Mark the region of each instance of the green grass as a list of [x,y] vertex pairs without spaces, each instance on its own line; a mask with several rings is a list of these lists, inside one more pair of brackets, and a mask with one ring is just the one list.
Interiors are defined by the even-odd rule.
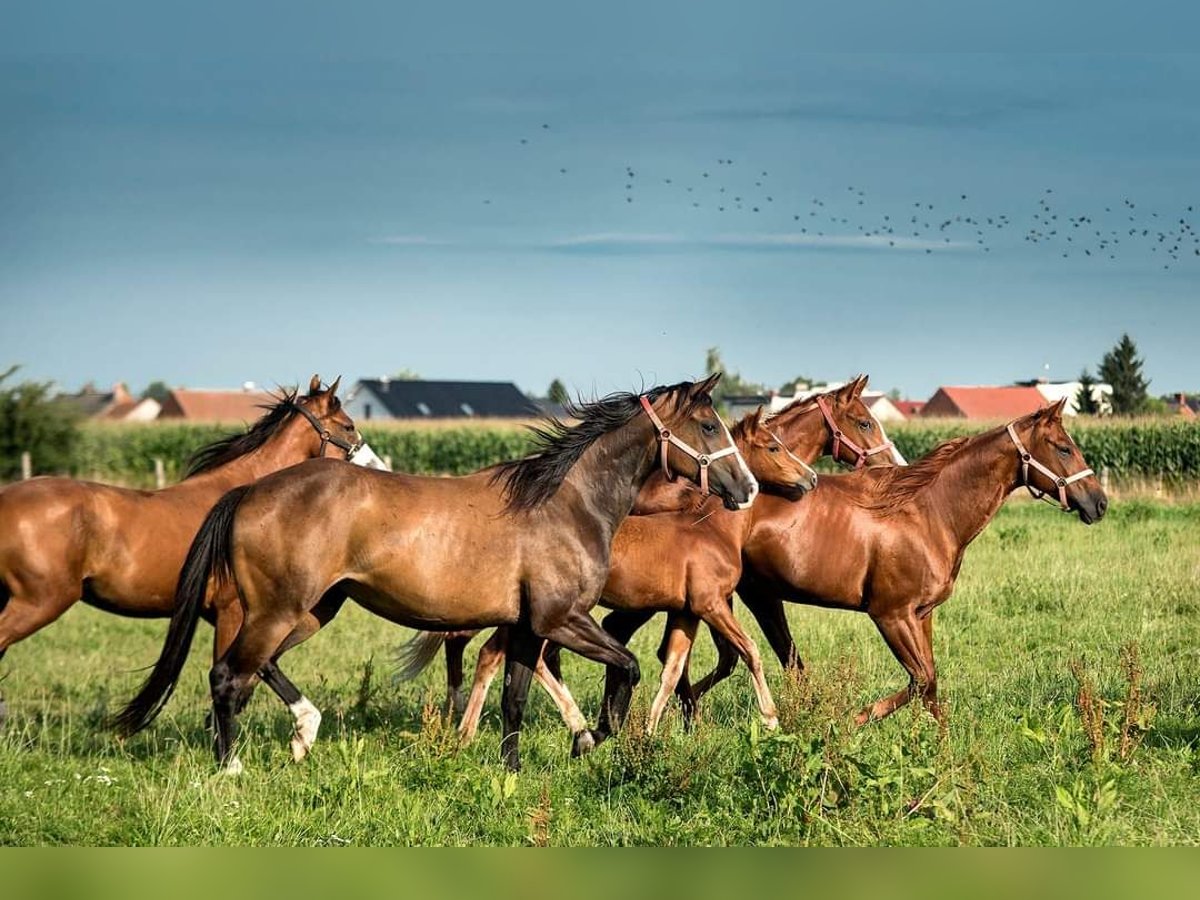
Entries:
[[[1194,844],[1200,833],[1200,506],[1124,502],[1092,529],[1045,506],[1013,501],[969,550],[955,596],[937,612],[935,643],[950,722],[945,733],[915,708],[857,731],[847,725],[851,710],[902,685],[902,673],[864,615],[792,607],[792,624],[812,675],[797,686],[772,661],[767,672],[785,723],[778,735],[760,734],[745,668],[708,697],[702,722],[694,733],[683,733],[674,712],[656,737],[637,727],[658,677],[652,627],[635,642],[645,670],[634,720],[624,735],[582,761],[568,758],[569,739],[547,697],[533,689],[523,745],[525,771],[509,778],[498,763],[498,691],[493,695],[476,745],[457,751],[452,733],[425,707],[442,696],[440,662],[418,683],[392,682],[390,652],[408,634],[354,607],[284,661],[285,669],[326,714],[321,736],[310,760],[293,766],[286,749],[291,717],[262,689],[243,717],[245,775],[235,779],[215,776],[203,723],[209,631],[202,627],[190,666],[166,711],[150,731],[122,744],[98,727],[101,717],[129,696],[158,650],[165,623],[125,620],[82,607],[10,652],[3,663],[10,718],[0,742],[0,843],[7,844],[937,844]],[[1140,699],[1130,747],[1119,746],[1128,682],[1120,652],[1133,641],[1140,652]],[[603,682],[599,666],[568,658],[566,676],[585,710],[594,714]],[[1076,660],[1105,715],[1089,740],[1080,712]],[[712,663],[711,643],[701,638],[697,670]]]

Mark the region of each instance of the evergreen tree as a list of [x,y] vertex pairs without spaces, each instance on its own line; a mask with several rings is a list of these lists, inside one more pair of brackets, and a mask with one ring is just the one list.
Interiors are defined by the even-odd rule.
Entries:
[[569,394],[565,386],[561,380],[554,378],[547,389],[547,399],[552,402],[561,405],[568,403],[570,399]]
[[1076,408],[1079,414],[1096,415],[1101,411],[1099,405],[1094,396],[1095,380],[1086,367],[1079,376],[1080,388],[1075,399]]
[[1143,360],[1138,357],[1136,345],[1128,334],[1123,334],[1119,343],[1105,355],[1099,368],[1100,379],[1112,386],[1112,408],[1114,413],[1120,415],[1132,415],[1145,411],[1147,404],[1147,388],[1150,382],[1142,374]]
[[763,386],[743,379],[739,373],[728,371],[721,358],[719,348],[711,346],[706,353],[706,374],[712,374],[716,372],[723,372],[722,378],[714,392],[714,401],[719,407],[723,407],[724,398],[731,395],[761,394],[764,390]]

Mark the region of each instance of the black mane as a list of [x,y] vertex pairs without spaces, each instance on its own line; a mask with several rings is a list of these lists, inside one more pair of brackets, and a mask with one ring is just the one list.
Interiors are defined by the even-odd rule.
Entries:
[[261,404],[267,412],[246,431],[220,439],[197,450],[189,459],[185,479],[210,471],[226,464],[261,447],[297,413],[297,391],[282,389],[274,404]]
[[[509,511],[531,510],[552,498],[571,469],[589,447],[602,436],[623,426],[642,410],[638,393],[618,392],[591,402],[569,401],[563,405],[567,415],[580,421],[570,426],[555,417],[547,417],[542,424],[529,426],[535,437],[535,451],[524,458],[499,464],[492,475],[492,483],[503,481]],[[692,382],[683,382],[673,385],[656,387],[645,393],[652,403],[662,396],[691,388]],[[710,401],[706,394],[693,398],[681,412],[688,413],[698,404]]]

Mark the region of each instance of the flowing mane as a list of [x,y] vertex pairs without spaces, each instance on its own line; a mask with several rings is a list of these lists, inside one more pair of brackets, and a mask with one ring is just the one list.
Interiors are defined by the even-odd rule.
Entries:
[[865,507],[886,517],[904,508],[922,491],[935,481],[954,457],[973,439],[970,435],[945,441],[911,465],[875,470],[878,474],[874,490],[860,501]]
[[208,472],[262,447],[297,411],[297,390],[281,389],[275,403],[261,405],[267,412],[262,416],[246,431],[220,439],[197,450],[189,459],[185,479]]
[[[638,393],[618,392],[594,401],[568,401],[564,406],[567,415],[578,420],[575,424],[569,425],[554,417],[547,417],[542,424],[528,426],[534,437],[535,448],[533,453],[521,459],[503,463],[496,467],[492,476],[492,483],[503,482],[509,512],[534,509],[552,498],[573,466],[596,440],[626,424],[642,411]],[[666,394],[673,394],[691,387],[692,382],[683,382],[673,385],[656,387],[645,394],[652,403]],[[695,406],[708,401],[707,394],[691,398],[681,413],[690,413]]]

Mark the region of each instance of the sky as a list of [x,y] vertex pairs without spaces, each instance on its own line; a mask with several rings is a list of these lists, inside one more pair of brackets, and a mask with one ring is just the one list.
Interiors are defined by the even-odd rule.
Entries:
[[87,381],[210,387],[304,382],[313,372],[352,379],[409,370],[427,378],[507,380],[538,394],[555,378],[588,395],[699,376],[710,345],[746,379],[776,386],[800,374],[833,380],[868,371],[875,387],[923,399],[941,384],[1001,384],[1028,377],[1074,378],[1128,331],[1138,343],[1154,393],[1200,389],[1195,349],[1200,288],[1200,168],[1200,58],[1180,43],[1200,32],[1200,12],[1152,3],[1118,15],[1107,3],[1010,4],[991,10],[865,2],[840,11],[809,4],[446,4],[414,9],[395,3],[100,4],[45,2],[11,10],[0,44],[0,367],[20,362],[24,375],[75,387]]

